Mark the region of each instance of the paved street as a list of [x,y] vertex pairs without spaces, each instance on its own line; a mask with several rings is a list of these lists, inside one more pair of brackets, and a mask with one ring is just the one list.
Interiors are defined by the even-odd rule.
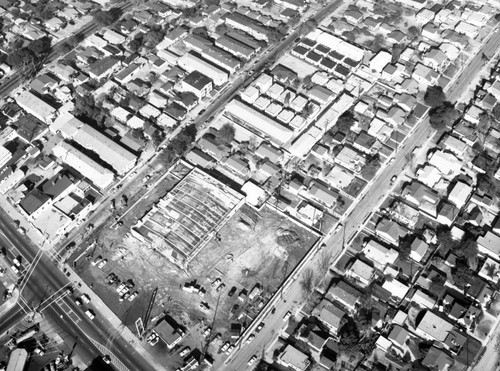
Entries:
[[[398,151],[392,164],[386,166],[366,191],[368,196],[362,198],[354,207],[348,217],[341,221],[345,230],[346,241],[359,231],[368,215],[375,209],[388,192],[391,178],[395,175],[401,176],[406,165],[406,156],[416,147],[422,146],[434,133],[426,116]],[[258,333],[252,343],[243,345],[239,351],[232,355],[224,370],[236,371],[245,369],[247,361],[255,354],[259,356],[270,343],[284,325],[282,319],[286,312],[297,306],[303,299],[299,276],[295,278],[291,277],[291,282],[283,295],[283,299],[279,299],[275,304],[265,308],[263,315],[266,325],[262,331]],[[469,85],[472,80],[480,71],[483,62],[481,58],[482,52],[497,51],[500,47],[500,33],[496,32],[463,70],[456,84],[452,84],[447,94],[447,99],[453,103]],[[336,233],[325,239],[326,249],[330,249],[333,256],[340,256],[342,249],[344,231],[340,227]],[[305,266],[314,267],[318,265],[319,254],[315,254]],[[258,319],[245,335],[248,336],[262,319]],[[269,314],[271,307],[275,307],[276,311],[274,315]]]
[[[43,315],[51,319],[56,323],[67,333],[75,338],[78,336],[79,352],[87,356],[86,362],[90,360],[100,353],[91,339],[105,345],[107,340],[115,334],[115,330],[104,317],[97,315],[93,321],[86,316],[70,296],[66,296],[60,300],[61,306],[53,304],[43,311]],[[27,284],[27,289],[40,299],[48,286],[55,291],[67,284],[68,279],[47,256],[42,256],[32,276]],[[110,349],[129,370],[155,370],[151,365],[136,352],[136,348],[126,340],[117,336],[110,345]],[[4,214],[0,212],[0,229],[9,241],[0,238],[8,250],[13,245],[19,250],[25,261],[32,261],[38,249],[30,245],[19,236],[12,223]],[[8,328],[23,318],[25,314],[19,307],[14,307],[3,316],[0,325],[0,334],[5,332]],[[72,311],[77,315],[78,319],[69,317],[66,313]]]

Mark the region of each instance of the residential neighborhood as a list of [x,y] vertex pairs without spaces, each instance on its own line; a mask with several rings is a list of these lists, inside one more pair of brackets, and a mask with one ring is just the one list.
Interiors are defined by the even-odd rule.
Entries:
[[202,0],[12,2],[0,0],[0,269],[9,272],[0,306],[0,337],[6,345],[0,354],[0,366],[10,370],[116,370],[495,370],[499,368],[500,259],[500,2],[493,0],[474,1],[384,0]]

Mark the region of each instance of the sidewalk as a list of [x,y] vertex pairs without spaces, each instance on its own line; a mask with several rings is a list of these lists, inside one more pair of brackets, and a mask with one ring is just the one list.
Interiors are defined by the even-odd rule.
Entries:
[[42,250],[48,250],[51,248],[51,244],[44,244],[45,239],[43,235],[35,228],[28,221],[25,216],[20,213],[6,198],[5,195],[0,195],[0,207],[14,222],[19,221],[20,225],[18,226],[26,231],[26,236]]
[[[82,280],[78,274],[76,274],[70,265],[64,263],[63,267],[67,269],[70,274],[69,279],[74,282],[77,283],[81,292],[89,295],[94,306],[101,315],[113,326],[114,330],[119,331],[119,335],[134,347],[134,348],[145,360],[149,362],[153,369],[158,370],[164,369],[164,366],[158,363],[144,347],[140,340],[135,335],[107,306],[98,295],[96,295],[92,289]],[[137,370],[129,370],[133,371]]]

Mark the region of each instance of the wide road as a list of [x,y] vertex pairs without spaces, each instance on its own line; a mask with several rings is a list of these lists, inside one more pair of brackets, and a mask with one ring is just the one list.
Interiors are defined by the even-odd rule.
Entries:
[[[57,303],[52,304],[43,311],[44,315],[60,326],[63,330],[74,338],[78,337],[78,352],[86,355],[89,361],[101,352],[90,339],[104,345],[107,344],[108,339],[114,338],[109,348],[112,352],[130,371],[139,370],[154,370],[145,359],[138,354],[133,346],[116,334],[116,329],[104,318],[97,313],[95,320],[90,320],[84,313],[81,308],[77,306],[71,296],[65,296],[60,299],[63,303],[64,309],[73,311],[79,318],[76,324]],[[26,288],[40,300],[48,288],[52,288],[53,292],[70,283],[67,278],[46,255],[43,255],[27,284]],[[4,236],[0,236],[0,241],[9,249],[14,245],[25,261],[32,262],[39,248],[32,246],[19,235],[9,217],[0,212],[0,229]],[[20,321],[24,316],[24,312],[20,311],[18,306],[4,314],[0,323],[0,333],[4,332],[15,323]]]
[[[391,165],[384,165],[385,167],[373,183],[367,186],[366,196],[356,203],[349,215],[341,219],[342,227],[338,228],[333,234],[327,236],[324,242],[324,249],[330,250],[333,256],[338,256],[342,253],[344,234],[347,240],[361,229],[366,219],[369,215],[390,192],[390,180],[395,175],[400,176],[407,165],[406,157],[416,147],[424,145],[435,132],[430,126],[427,115],[418,125],[398,151]],[[260,356],[267,347],[276,337],[279,332],[285,325],[283,318],[287,311],[292,311],[299,306],[304,299],[300,285],[302,269],[295,277],[291,277],[287,287],[272,307],[276,309],[275,314],[271,314],[271,307],[266,307],[260,318],[251,325],[242,342],[240,349],[230,356],[226,365],[220,369],[235,371],[246,369],[248,360],[254,355]],[[447,89],[447,99],[453,103],[469,86],[473,79],[479,74],[484,63],[481,59],[482,52],[491,53],[500,49],[500,32],[494,32],[479,53],[475,55],[457,78],[451,82],[450,89]],[[245,344],[245,339],[261,320],[265,322],[264,328],[258,333],[250,344]],[[315,253],[304,267],[317,267],[321,254]]]

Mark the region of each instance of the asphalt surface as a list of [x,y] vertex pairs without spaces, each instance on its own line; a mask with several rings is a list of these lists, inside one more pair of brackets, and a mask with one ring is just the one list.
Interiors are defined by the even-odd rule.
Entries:
[[[399,176],[403,174],[407,163],[406,156],[416,148],[422,146],[431,139],[435,132],[430,126],[428,116],[425,116],[399,149],[391,165],[383,165],[383,169],[374,182],[368,185],[365,195],[354,207],[350,214],[341,219],[342,226],[338,228],[324,239],[324,250],[330,250],[333,257],[338,257],[343,251],[343,240],[347,241],[362,229],[365,221],[371,213],[389,193],[391,179],[394,175]],[[263,352],[276,337],[280,330],[287,326],[282,319],[288,311],[295,311],[304,299],[300,285],[302,268],[301,272],[291,277],[281,297],[272,307],[275,308],[275,313],[271,314],[271,307],[266,307],[261,317],[253,323],[243,339],[238,351],[230,356],[226,365],[222,369],[232,371],[244,370],[250,358],[254,355],[260,356]],[[447,89],[447,99],[452,102],[459,98],[480,71],[484,63],[481,59],[482,53],[490,53],[500,48],[500,32],[495,32],[482,48],[480,52],[476,54],[458,77],[457,81]],[[245,339],[261,320],[265,323],[265,327],[258,333],[254,333],[255,337],[250,344],[246,344]],[[312,256],[304,267],[317,267],[322,255],[317,253]]]
[[[57,324],[68,334],[78,340],[77,352],[81,355],[84,361],[89,362],[100,353],[91,339],[101,344],[107,344],[115,356],[130,370],[152,370],[148,362],[139,355],[131,344],[116,335],[116,331],[95,309],[96,315],[95,320],[90,320],[84,313],[82,308],[78,307],[71,296],[63,296],[61,300],[66,310],[70,309],[78,318],[76,322],[67,315],[65,310],[55,303],[49,306],[43,311],[43,315]],[[41,300],[48,287],[54,292],[69,283],[67,278],[45,254],[40,260],[31,277],[27,282],[26,289],[37,298]],[[16,230],[12,221],[0,212],[0,229],[4,235],[0,239],[9,250],[13,244],[21,254],[24,261],[32,261],[39,249],[32,246],[20,236]],[[0,324],[0,333],[4,332],[24,318],[26,314],[17,306],[3,315]],[[109,339],[114,339],[110,344]]]

